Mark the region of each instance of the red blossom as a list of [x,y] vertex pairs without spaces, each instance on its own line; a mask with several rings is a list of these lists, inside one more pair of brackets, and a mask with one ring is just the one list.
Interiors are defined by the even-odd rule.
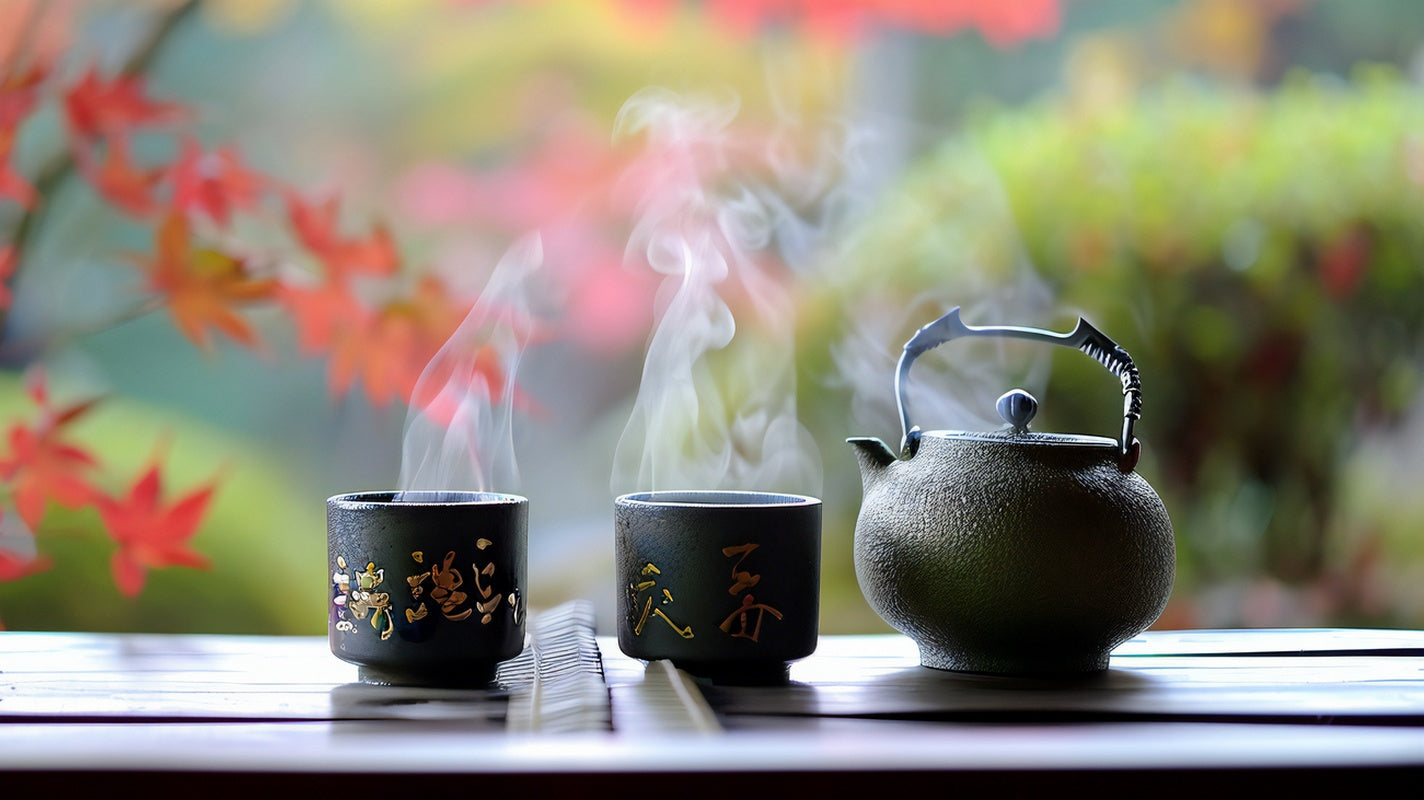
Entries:
[[143,81],[139,76],[119,76],[107,81],[101,78],[92,67],[82,79],[65,93],[63,102],[65,115],[70,132],[82,142],[125,135],[137,128],[168,124],[182,119],[185,115],[183,108],[177,104],[154,101],[146,97]]
[[226,227],[235,208],[248,209],[255,207],[268,181],[265,177],[247,168],[233,148],[222,148],[206,154],[192,138],[185,138],[177,160],[171,168],[174,206],[191,215],[202,214],[221,226]]
[[977,13],[974,17],[974,23],[988,42],[996,47],[1005,48],[1030,38],[1049,38],[1057,32],[1061,23],[1059,0],[1017,0],[1013,2],[991,3],[963,3]]
[[[608,191],[626,172],[632,150],[608,146],[607,137],[583,125],[568,124],[559,126],[535,143],[517,165],[493,172],[464,178],[467,214],[478,218],[497,221],[514,230],[545,227],[585,212],[611,214],[617,211],[607,207]],[[407,188],[411,190],[410,199],[418,199],[420,190],[441,189],[456,197],[456,173],[443,176],[433,171],[413,174]]]
[[[778,25],[800,25],[817,37],[834,42],[844,41],[873,26],[893,27],[933,35],[946,35],[965,29],[976,29],[995,47],[1007,47],[1029,38],[1046,37],[1056,32],[1060,23],[1060,0],[707,0],[704,6],[709,17],[734,34],[748,36]],[[643,18],[664,19],[678,0],[621,0],[629,12]]]
[[200,526],[216,488],[216,481],[196,489],[170,505],[162,503],[162,481],[158,464],[154,463],[144,472],[123,497],[97,496],[95,503],[109,534],[119,547],[111,559],[111,569],[116,585],[124,595],[132,597],[141,593],[148,570],[171,566],[182,566],[200,569],[208,568],[210,560],[189,548],[189,542]]
[[[555,126],[533,142],[517,166],[478,172],[438,163],[420,165],[401,177],[396,200],[403,213],[427,224],[466,227],[494,224],[508,230],[540,229],[545,252],[559,254],[544,261],[555,282],[567,287],[567,334],[581,346],[596,352],[617,352],[645,337],[652,318],[649,309],[659,281],[647,270],[627,270],[623,265],[626,242],[608,235],[609,230],[621,226],[632,212],[628,198],[647,191],[665,177],[645,163],[640,171],[629,166],[637,152],[632,146],[610,146],[606,134],[598,134],[589,126],[575,123]],[[650,159],[663,169],[671,159]]]
[[254,347],[258,344],[257,336],[245,320],[233,310],[233,306],[269,299],[275,295],[276,283],[270,279],[257,278],[249,274],[242,260],[212,249],[193,249],[187,222],[180,213],[170,213],[161,224],[156,234],[154,255],[148,260],[140,260],[139,265],[147,274],[147,288],[163,297],[180,331],[202,349],[211,349],[210,329],[215,329],[243,345]]
[[35,373],[29,384],[29,392],[40,411],[34,424],[13,423],[7,431],[8,452],[0,461],[0,479],[9,482],[20,518],[33,530],[39,526],[49,500],[68,508],[78,508],[91,501],[94,491],[88,481],[88,474],[98,463],[89,452],[65,440],[66,427],[92,409],[98,400],[88,400],[61,408],[51,407],[43,374]]
[[547,252],[567,251],[569,259],[582,258],[581,267],[564,278],[570,285],[564,316],[565,335],[590,352],[607,354],[621,352],[644,339],[653,320],[653,301],[660,283],[654,270],[626,268],[622,251],[595,240],[581,240],[565,232],[561,237],[545,236]]

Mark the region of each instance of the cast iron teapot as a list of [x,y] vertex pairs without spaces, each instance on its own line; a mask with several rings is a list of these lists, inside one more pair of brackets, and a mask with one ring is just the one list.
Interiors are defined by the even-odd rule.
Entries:
[[[1139,371],[1123,349],[1083,319],[1067,335],[1023,327],[973,327],[963,324],[959,307],[921,329],[905,344],[894,380],[903,431],[898,455],[876,437],[850,437],[863,473],[864,496],[855,531],[854,560],[859,586],[877,615],[918,643],[923,667],[1005,675],[1068,675],[1106,670],[1111,650],[1151,626],[1165,608],[1175,577],[1175,547],[1171,521],[1158,495],[1134,469],[1141,449],[1132,432],[1142,407]],[[1073,347],[1096,359],[1120,380],[1125,394],[1121,439],[1029,431],[1038,402],[1022,389],[1004,393],[997,405],[1008,426],[995,432],[923,431],[911,424],[905,393],[910,366],[921,353],[953,339],[972,336],[1017,338]]]

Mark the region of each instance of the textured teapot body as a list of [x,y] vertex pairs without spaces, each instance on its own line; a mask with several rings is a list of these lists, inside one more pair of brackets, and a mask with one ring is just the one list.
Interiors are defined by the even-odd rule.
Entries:
[[914,456],[901,461],[876,439],[853,439],[864,479],[864,497],[854,536],[854,563],[861,590],[878,615],[919,644],[922,664],[933,668],[1003,674],[1062,674],[1106,669],[1111,650],[1150,626],[1164,610],[1175,575],[1175,543],[1170,519],[1158,495],[1137,472],[1121,469],[1113,443],[1022,443],[1027,437],[924,435]]

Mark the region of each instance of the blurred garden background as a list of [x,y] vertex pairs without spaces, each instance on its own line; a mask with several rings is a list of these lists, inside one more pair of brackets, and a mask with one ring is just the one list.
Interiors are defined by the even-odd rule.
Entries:
[[[825,499],[822,632],[886,631],[860,596],[850,555],[861,482],[845,436],[899,437],[891,376],[901,346],[917,327],[960,305],[966,322],[1068,329],[1081,314],[1129,350],[1143,375],[1142,474],[1161,494],[1176,526],[1179,577],[1161,628],[1318,625],[1424,627],[1424,113],[1424,14],[1413,0],[405,0],[0,0],[0,622],[6,629],[322,633],[327,599],[324,498],[340,492],[396,487],[421,373],[475,308],[460,344],[474,391],[510,417],[510,443],[480,442],[503,463],[493,487],[530,497],[530,606],[590,598],[611,631],[613,496],[645,488],[766,488],[815,493]],[[926,428],[994,428],[993,398],[1022,384],[1044,403],[1036,429],[1112,435],[1121,408],[1118,383],[1086,357],[977,345],[937,350],[916,363],[917,421]]]

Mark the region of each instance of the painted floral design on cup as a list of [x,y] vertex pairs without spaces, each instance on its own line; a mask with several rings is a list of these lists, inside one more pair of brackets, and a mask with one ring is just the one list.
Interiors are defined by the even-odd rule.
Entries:
[[376,591],[384,582],[384,568],[376,568],[375,562],[368,562],[364,570],[354,572],[343,555],[337,558],[337,570],[333,575],[334,596],[333,601],[337,617],[336,626],[339,631],[354,633],[359,629],[354,621],[369,621],[371,627],[378,632],[382,640],[388,640],[395,629],[390,610],[390,593]]

